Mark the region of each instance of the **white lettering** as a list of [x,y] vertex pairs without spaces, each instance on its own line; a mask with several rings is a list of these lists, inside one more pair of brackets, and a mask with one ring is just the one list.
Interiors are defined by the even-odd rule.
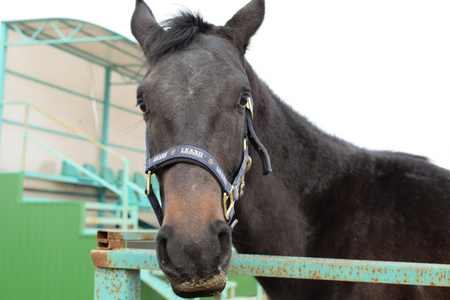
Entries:
[[219,175],[219,176],[224,183],[228,182],[227,181],[226,177],[225,176],[221,170],[218,166],[216,166],[216,170]]
[[167,152],[165,152],[163,153],[158,155],[153,158],[153,163],[154,163],[163,159],[167,157]]
[[184,154],[196,157],[200,159],[202,159],[204,153],[200,151],[190,148],[182,148],[180,154]]

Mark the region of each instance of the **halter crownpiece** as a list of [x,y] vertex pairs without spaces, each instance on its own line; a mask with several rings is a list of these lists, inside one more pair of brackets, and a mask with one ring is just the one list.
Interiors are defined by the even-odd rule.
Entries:
[[166,150],[152,157],[148,149],[147,134],[146,139],[147,157],[145,173],[148,175],[146,193],[155,213],[159,223],[161,226],[164,217],[161,205],[158,200],[151,186],[150,179],[152,174],[158,169],[165,166],[181,162],[195,164],[209,171],[215,178],[221,186],[223,194],[222,200],[223,204],[224,216],[231,229],[235,227],[238,221],[233,219],[235,202],[242,196],[245,185],[244,177],[246,172],[251,168],[252,160],[248,153],[248,139],[252,144],[262,159],[263,165],[263,174],[266,175],[272,172],[269,154],[254,132],[252,123],[253,115],[253,103],[251,97],[248,96],[245,112],[243,148],[243,157],[241,165],[237,174],[233,182],[229,182],[223,169],[214,158],[214,157],[204,150],[190,145],[179,145]]

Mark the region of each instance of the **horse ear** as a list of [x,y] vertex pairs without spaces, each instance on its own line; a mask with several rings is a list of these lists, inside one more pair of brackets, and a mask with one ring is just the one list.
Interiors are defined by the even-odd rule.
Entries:
[[149,52],[151,42],[164,32],[164,30],[157,22],[150,8],[146,5],[144,1],[140,0],[136,0],[135,10],[132,17],[131,24],[131,29],[134,36],[139,43],[145,54]]
[[227,34],[231,36],[237,45],[244,54],[249,43],[251,38],[256,32],[259,28],[262,23],[264,18],[265,8],[265,0],[253,0],[242,8],[225,24],[224,29],[226,30]]

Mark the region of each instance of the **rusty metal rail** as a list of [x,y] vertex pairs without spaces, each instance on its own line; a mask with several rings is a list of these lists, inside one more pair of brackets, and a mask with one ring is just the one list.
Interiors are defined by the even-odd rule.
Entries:
[[111,250],[116,249],[125,248],[126,242],[133,241],[152,241],[156,240],[157,230],[144,230],[146,231],[138,230],[132,230],[128,231],[118,230],[97,230],[97,249],[102,250]]
[[[270,277],[327,280],[397,284],[439,286],[450,286],[450,265],[374,261],[313,258],[234,254],[231,260],[229,270],[230,274]],[[111,251],[97,250],[92,250],[91,255],[95,265],[100,268],[125,269],[148,269],[155,270],[159,269],[155,250],[131,249],[119,249]]]
[[[229,273],[234,274],[267,277],[275,277],[305,279],[328,280],[375,283],[414,285],[439,286],[450,287],[450,265],[440,264],[413,263],[378,261],[333,259],[296,257],[268,256],[256,255],[234,254],[230,262]],[[130,272],[135,271],[137,275],[140,269],[159,269],[155,251],[151,250],[131,249],[118,249],[114,250],[94,250],[90,252],[96,268],[96,273],[103,274],[110,272],[110,276],[103,281],[117,280],[113,270]],[[111,299],[110,296],[96,299]],[[137,294],[133,292],[126,295],[132,296]]]

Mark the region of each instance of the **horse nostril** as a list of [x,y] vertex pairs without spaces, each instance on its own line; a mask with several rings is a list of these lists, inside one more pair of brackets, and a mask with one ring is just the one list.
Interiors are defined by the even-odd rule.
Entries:
[[166,227],[163,226],[159,231],[157,236],[156,245],[156,250],[159,263],[162,266],[172,266],[172,263],[170,258],[168,254],[167,244],[168,240],[172,234],[172,230],[170,228]]
[[166,264],[167,260],[168,262],[167,247],[167,239],[160,239],[160,240],[157,244],[157,251],[159,260],[162,265]]
[[[213,229],[215,233],[216,232],[220,247],[220,255],[219,253],[220,260],[219,267],[224,267],[228,265],[231,258],[231,248],[232,242],[231,235],[231,231],[227,224],[224,222],[217,222],[213,225]],[[222,270],[225,271],[227,270]]]

